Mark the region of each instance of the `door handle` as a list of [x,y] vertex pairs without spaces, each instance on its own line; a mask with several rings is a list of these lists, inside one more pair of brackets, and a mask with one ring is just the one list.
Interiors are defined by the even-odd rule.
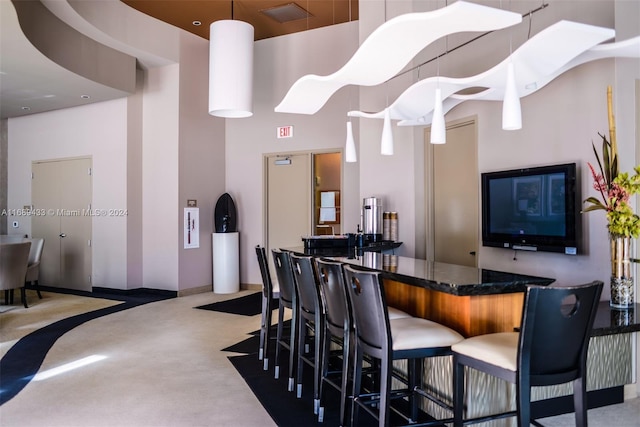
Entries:
[[59,233],[59,237],[63,238],[67,236],[66,235],[65,233],[61,233],[60,235]]
[[476,251],[473,251],[469,252],[470,255],[475,256],[476,255]]

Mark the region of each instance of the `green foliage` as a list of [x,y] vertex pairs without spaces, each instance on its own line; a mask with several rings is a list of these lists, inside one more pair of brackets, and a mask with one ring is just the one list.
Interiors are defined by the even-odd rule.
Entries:
[[593,147],[599,169],[599,173],[589,162],[590,168],[594,182],[593,187],[600,194],[600,198],[591,196],[583,201],[589,205],[582,212],[588,212],[598,210],[605,210],[608,223],[608,230],[611,235],[638,238],[640,234],[640,217],[634,213],[632,208],[629,204],[629,197],[640,192],[640,164],[634,168],[634,175],[625,172],[619,174],[617,153],[604,135],[599,134],[602,140],[602,161],[593,143]]

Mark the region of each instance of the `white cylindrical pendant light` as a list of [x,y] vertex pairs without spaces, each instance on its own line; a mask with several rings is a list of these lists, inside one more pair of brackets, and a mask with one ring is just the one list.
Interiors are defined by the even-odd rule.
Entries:
[[347,123],[346,147],[345,154],[345,161],[350,163],[357,162],[357,157],[354,136],[353,138],[352,123],[353,122],[349,121]]
[[507,76],[503,103],[502,118],[502,126],[503,130],[516,130],[521,129],[522,125],[521,110],[520,100],[515,79],[514,63],[510,61],[507,67]]
[[393,155],[394,153],[393,139],[389,112],[388,108],[385,110],[384,121],[381,140],[381,155]]
[[435,89],[435,98],[433,116],[431,126],[430,142],[433,144],[442,144],[446,143],[446,129],[444,115],[443,110],[441,90],[439,87]]
[[252,116],[253,61],[254,27],[246,22],[235,20],[220,20],[213,22],[210,26],[209,84],[209,114],[220,117],[231,118],[239,118]]

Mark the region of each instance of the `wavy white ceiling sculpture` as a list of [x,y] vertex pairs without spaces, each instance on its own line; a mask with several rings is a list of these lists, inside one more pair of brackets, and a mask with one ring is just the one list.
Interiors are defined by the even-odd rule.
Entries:
[[522,22],[521,14],[462,1],[458,1],[446,7],[428,12],[404,14],[389,20],[373,31],[347,63],[339,70],[329,76],[305,75],[295,82],[279,105],[275,107],[275,112],[306,114],[315,114],[339,88],[349,84],[365,86],[378,85],[393,77],[405,67],[420,51],[433,42],[447,35],[459,32],[475,32],[499,30]]
[[[520,98],[529,95],[542,88],[559,76],[569,70],[585,63],[600,59],[613,58],[640,58],[640,35],[633,38],[618,42],[594,46],[576,56],[553,72],[546,75],[541,75],[535,80],[531,80],[525,83],[519,78],[516,70],[516,77]],[[470,95],[463,95],[453,94],[443,102],[443,110],[445,114],[463,101],[477,100],[502,101],[504,93],[504,82],[498,87],[493,87],[481,92]],[[412,119],[404,119],[399,122],[398,126],[408,126],[425,125],[431,123],[432,106],[424,116],[416,116]],[[351,112],[347,115],[363,117],[370,117],[366,113],[356,112]],[[506,74],[506,63],[501,63],[503,70]],[[418,96],[417,92],[412,96]]]
[[[497,100],[502,101],[504,96],[508,62],[513,62],[517,89],[520,97],[526,96],[538,90],[560,74],[570,62],[599,44],[614,37],[615,30],[567,21],[559,21],[540,32],[523,44],[506,59],[489,70],[474,76],[462,78],[432,77],[417,82],[402,93],[388,108],[392,119],[401,121],[398,125],[424,125],[430,123],[434,103],[435,89],[440,86],[444,103],[443,109],[445,113],[464,100]],[[374,113],[352,111],[347,114],[352,117],[383,118],[385,110]],[[472,95],[455,95],[455,93],[467,88],[487,88]]]

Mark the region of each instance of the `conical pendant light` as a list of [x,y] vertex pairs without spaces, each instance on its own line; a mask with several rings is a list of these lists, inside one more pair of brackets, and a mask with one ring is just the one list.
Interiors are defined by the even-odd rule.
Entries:
[[503,103],[502,118],[502,128],[505,130],[517,130],[522,128],[521,106],[515,79],[515,71],[513,62],[509,61],[507,68],[507,76]]
[[353,135],[352,126],[352,122],[349,120],[347,123],[346,147],[345,154],[345,161],[349,163],[357,162],[357,157],[355,143]]
[[431,124],[431,129],[430,142],[433,144],[442,144],[446,143],[446,131],[445,122],[443,110],[441,90],[439,87],[435,89],[435,99],[432,123]]
[[393,139],[390,119],[389,110],[387,107],[385,111],[381,142],[381,155],[393,155],[394,153]]

